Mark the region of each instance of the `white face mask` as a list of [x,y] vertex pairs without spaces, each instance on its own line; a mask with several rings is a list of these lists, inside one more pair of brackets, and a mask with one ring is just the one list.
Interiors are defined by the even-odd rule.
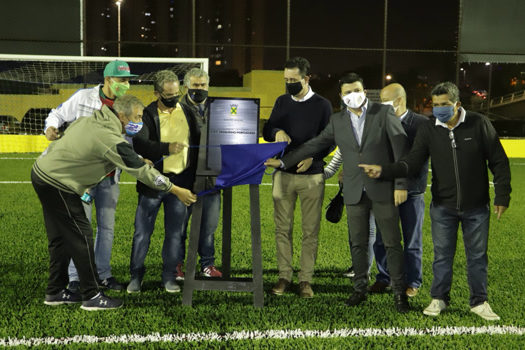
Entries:
[[394,106],[394,102],[392,101],[385,101],[381,103],[384,105],[391,105],[394,109],[395,112],[397,112],[399,108],[399,106]]
[[357,108],[361,107],[361,106],[365,100],[365,93],[361,91],[362,92],[353,92],[342,97],[343,101],[345,105],[351,108]]

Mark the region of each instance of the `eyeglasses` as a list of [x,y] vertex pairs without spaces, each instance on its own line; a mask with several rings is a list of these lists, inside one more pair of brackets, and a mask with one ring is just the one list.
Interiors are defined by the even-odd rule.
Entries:
[[451,141],[451,145],[453,149],[456,149],[457,148],[457,144],[456,143],[454,134],[452,130],[450,130],[449,133],[449,138]]

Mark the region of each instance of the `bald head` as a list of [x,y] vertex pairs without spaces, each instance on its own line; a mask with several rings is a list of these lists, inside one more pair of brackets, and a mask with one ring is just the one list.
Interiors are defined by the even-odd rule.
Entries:
[[381,90],[380,94],[380,98],[382,103],[388,102],[392,102],[395,111],[397,116],[403,115],[406,111],[406,93],[402,85],[396,83],[388,85]]

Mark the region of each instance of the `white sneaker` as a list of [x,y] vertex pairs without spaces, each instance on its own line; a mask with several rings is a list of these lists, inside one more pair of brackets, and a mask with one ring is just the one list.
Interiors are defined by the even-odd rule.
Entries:
[[428,307],[423,310],[423,314],[430,316],[438,316],[447,306],[445,302],[443,300],[439,299],[432,299],[432,300]]
[[493,321],[500,320],[500,317],[496,314],[494,313],[489,304],[485,301],[484,303],[472,308],[471,307],[471,311],[484,319],[489,321]]

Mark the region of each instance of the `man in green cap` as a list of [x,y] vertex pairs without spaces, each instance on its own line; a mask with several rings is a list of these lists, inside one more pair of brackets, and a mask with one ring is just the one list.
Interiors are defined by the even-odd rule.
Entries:
[[[65,123],[71,123],[79,118],[92,116],[95,111],[100,110],[105,105],[112,107],[115,99],[125,94],[130,87],[129,82],[130,78],[138,76],[130,73],[129,65],[123,61],[115,60],[106,65],[104,71],[104,83],[91,88],[81,89],[77,91],[67,100],[51,111],[46,119],[44,131],[46,138],[52,142],[60,137],[58,129]],[[96,208],[97,227],[94,251],[95,251],[95,259],[101,287],[119,291],[124,287],[112,276],[110,262],[114,232],[115,212],[119,194],[118,182],[120,175],[120,170],[118,169],[108,174],[104,180],[90,190],[87,196],[87,202],[93,200]],[[72,260],[69,266],[69,282],[68,289],[75,293],[79,291],[79,276]],[[92,213],[91,204],[85,203],[84,207],[87,217],[91,221]]]

